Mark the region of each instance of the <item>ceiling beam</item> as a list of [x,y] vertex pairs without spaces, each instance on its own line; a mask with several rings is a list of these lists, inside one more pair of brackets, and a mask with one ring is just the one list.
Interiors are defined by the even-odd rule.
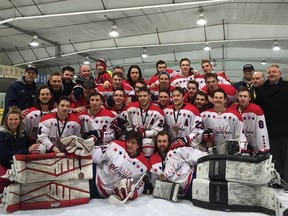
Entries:
[[52,17],[69,16],[83,15],[92,14],[107,13],[123,11],[135,10],[148,9],[160,8],[169,7],[174,7],[192,5],[200,5],[213,3],[224,2],[233,2],[233,0],[208,0],[206,1],[185,2],[180,3],[164,4],[151,5],[141,6],[132,7],[118,8],[111,9],[97,10],[88,11],[70,12],[66,13],[50,14],[40,15],[21,17],[16,17],[10,18],[0,21],[0,25],[3,24],[14,21],[19,20],[35,19]]

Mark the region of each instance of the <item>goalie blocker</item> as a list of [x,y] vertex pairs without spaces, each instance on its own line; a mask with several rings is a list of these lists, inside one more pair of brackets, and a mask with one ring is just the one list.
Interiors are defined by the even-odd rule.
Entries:
[[279,215],[280,203],[276,196],[276,193],[274,189],[266,186],[246,185],[233,182],[223,182],[211,181],[203,179],[193,179],[192,196],[192,201],[194,205],[205,208],[215,210],[233,211],[248,212],[261,212],[270,215]]
[[267,184],[273,180],[274,182],[277,177],[275,174],[274,164],[272,162],[272,156],[267,154],[256,157],[249,157],[234,155],[211,155],[205,156],[199,159],[197,163],[197,170],[196,174],[197,178],[210,180],[223,181],[235,182],[248,184],[259,185],[263,185]]

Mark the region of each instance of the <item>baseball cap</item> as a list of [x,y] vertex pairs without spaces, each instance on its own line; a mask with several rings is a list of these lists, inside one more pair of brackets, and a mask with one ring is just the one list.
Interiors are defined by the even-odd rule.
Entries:
[[253,65],[249,64],[245,64],[243,67],[243,71],[250,70],[254,70],[254,69]]
[[38,74],[38,70],[35,66],[31,65],[28,65],[25,70],[26,73],[28,70],[33,70],[37,73],[35,74]]

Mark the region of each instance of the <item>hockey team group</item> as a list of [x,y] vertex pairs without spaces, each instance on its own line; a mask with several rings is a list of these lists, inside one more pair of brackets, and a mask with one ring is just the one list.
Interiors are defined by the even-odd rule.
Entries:
[[284,125],[288,120],[288,83],[282,79],[282,73],[279,65],[272,65],[267,68],[267,80],[264,72],[255,72],[252,64],[246,64],[243,68],[243,80],[231,85],[224,71],[215,73],[209,59],[202,60],[201,65],[204,74],[191,68],[189,59],[183,58],[180,62],[180,71],[168,69],[165,61],[159,60],[156,64],[156,72],[149,81],[145,80],[139,66],[131,64],[125,79],[123,67],[115,67],[112,72],[106,70],[106,60],[97,60],[96,65],[96,77],[94,78],[89,65],[81,65],[76,81],[72,81],[75,70],[68,66],[63,68],[61,73],[56,72],[51,74],[47,84],[37,89],[35,79],[39,70],[31,65],[27,66],[23,76],[7,89],[5,100],[5,108],[0,131],[0,199],[7,212],[29,209],[61,207],[87,203],[94,198],[107,198],[113,205],[122,206],[128,200],[134,200],[142,194],[151,194],[155,197],[175,202],[184,199],[190,200],[194,205],[210,209],[240,211],[258,211],[271,215],[279,215],[280,204],[274,187],[287,189],[288,171],[288,134]]

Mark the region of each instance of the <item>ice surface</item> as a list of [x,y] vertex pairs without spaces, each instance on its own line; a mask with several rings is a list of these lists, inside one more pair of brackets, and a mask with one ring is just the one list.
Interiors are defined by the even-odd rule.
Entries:
[[[64,208],[46,209],[38,210],[34,210],[18,211],[9,215],[36,215],[34,216],[42,215],[65,216],[192,216],[224,216],[228,215],[235,216],[262,216],[266,214],[258,213],[249,213],[213,211],[194,206],[192,203],[186,200],[183,200],[177,203],[174,203],[160,199],[157,199],[150,196],[145,195],[133,201],[128,201],[125,205],[121,207],[117,207],[113,206],[109,203],[107,199],[97,199],[91,200],[89,204],[82,205]],[[282,210],[288,207],[288,194],[283,191],[278,189],[277,192],[279,196],[281,202],[284,207]],[[0,215],[6,215],[2,207],[0,210]]]

